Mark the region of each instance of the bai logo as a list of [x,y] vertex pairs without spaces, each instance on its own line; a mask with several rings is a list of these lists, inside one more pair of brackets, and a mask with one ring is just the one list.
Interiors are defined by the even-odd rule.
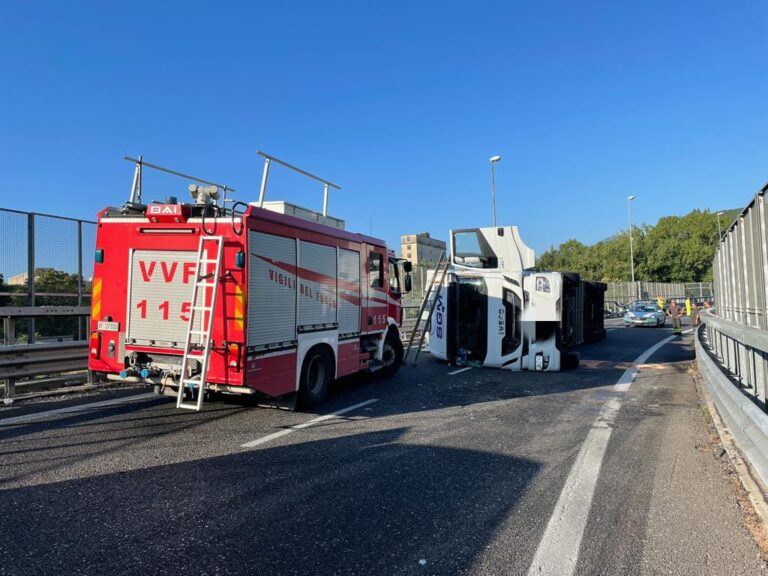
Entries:
[[177,204],[151,204],[148,208],[147,214],[152,215],[166,215],[177,216],[181,215],[181,205]]

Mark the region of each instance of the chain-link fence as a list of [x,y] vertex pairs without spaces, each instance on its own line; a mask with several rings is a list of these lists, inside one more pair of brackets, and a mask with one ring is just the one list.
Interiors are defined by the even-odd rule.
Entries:
[[690,298],[700,300],[711,300],[713,296],[713,288],[712,283],[703,282],[683,283],[666,283],[637,281],[633,282],[606,282],[608,287],[605,298],[608,300],[626,304],[634,300],[654,300],[661,298],[668,300]]
[[[0,252],[0,317],[4,308],[55,306],[89,306],[96,231],[96,222],[0,208],[0,240],[3,248]],[[87,332],[87,318],[71,316],[57,316],[19,319],[17,313],[13,318],[7,318],[0,329],[0,341],[5,344],[77,340],[83,340]]]

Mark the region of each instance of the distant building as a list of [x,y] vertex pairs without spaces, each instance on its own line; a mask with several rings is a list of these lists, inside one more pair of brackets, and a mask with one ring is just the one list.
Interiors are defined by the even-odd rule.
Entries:
[[425,232],[414,235],[401,235],[401,256],[416,265],[436,264],[442,252],[446,250],[446,244],[444,241],[432,238],[429,233]]
[[6,279],[5,283],[9,286],[25,286],[28,282],[28,273],[24,271],[23,273],[17,274]]

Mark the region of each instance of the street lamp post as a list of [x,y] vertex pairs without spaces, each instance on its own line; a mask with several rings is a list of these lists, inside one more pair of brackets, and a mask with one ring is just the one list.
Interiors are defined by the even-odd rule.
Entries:
[[725,213],[721,211],[717,213],[716,217],[717,215],[718,233],[718,240],[721,241],[722,239],[722,234],[721,230],[720,217]]
[[628,207],[629,230],[630,248],[631,274],[631,279],[633,286],[634,291],[634,285],[635,279],[634,268],[633,245],[632,227],[631,212],[631,202],[635,199],[635,195],[631,195],[627,197]]
[[497,155],[490,158],[491,169],[492,175],[492,193],[493,215],[493,226],[496,227],[496,202],[495,179],[494,164],[501,160],[501,156]]

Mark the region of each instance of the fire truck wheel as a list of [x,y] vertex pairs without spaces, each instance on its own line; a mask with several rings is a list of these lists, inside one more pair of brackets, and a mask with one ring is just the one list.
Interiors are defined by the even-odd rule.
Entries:
[[387,378],[394,376],[399,369],[402,363],[404,354],[404,350],[402,342],[395,331],[390,331],[386,336],[383,348],[382,361],[383,366],[379,372],[382,378]]
[[304,360],[301,373],[299,396],[301,408],[308,408],[321,404],[327,399],[333,375],[332,361],[327,350],[322,347],[317,347],[309,351]]

